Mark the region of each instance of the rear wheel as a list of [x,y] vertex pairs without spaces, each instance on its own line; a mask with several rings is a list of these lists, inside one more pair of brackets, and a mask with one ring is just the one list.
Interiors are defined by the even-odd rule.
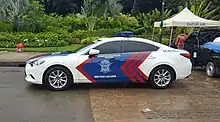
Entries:
[[156,68],[151,72],[150,79],[149,78],[151,85],[155,88],[160,89],[164,89],[169,87],[173,82],[174,78],[174,72],[168,67],[164,66],[160,66]]
[[55,90],[59,91],[61,90],[65,90],[70,86],[71,86],[73,82],[71,74],[66,68],[59,66],[54,66],[56,67],[52,67],[48,70],[46,72],[43,81],[44,79],[44,84],[47,88],[51,90]]
[[214,77],[216,73],[216,67],[214,63],[212,62],[208,62],[206,66],[206,73],[208,77]]

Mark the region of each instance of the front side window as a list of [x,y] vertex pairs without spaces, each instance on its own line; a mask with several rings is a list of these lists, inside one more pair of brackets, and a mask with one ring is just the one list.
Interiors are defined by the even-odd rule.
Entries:
[[100,54],[108,54],[117,53],[121,53],[121,41],[111,41],[113,42],[108,42],[100,45],[94,48],[95,49],[100,50]]
[[123,51],[124,53],[133,52],[143,52],[152,51],[156,51],[160,48],[159,47],[146,43],[142,42],[132,41],[124,41],[123,44]]

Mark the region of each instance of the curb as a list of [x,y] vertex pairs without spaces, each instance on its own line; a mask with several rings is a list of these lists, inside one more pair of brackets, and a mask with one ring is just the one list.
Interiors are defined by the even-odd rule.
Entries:
[[4,61],[0,61],[0,67],[25,67],[25,62],[12,62],[8,61],[10,62]]
[[0,51],[0,55],[2,55],[9,52],[6,51]]

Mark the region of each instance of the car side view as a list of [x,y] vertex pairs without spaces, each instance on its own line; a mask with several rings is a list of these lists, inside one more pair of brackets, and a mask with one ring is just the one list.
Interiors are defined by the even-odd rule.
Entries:
[[52,53],[38,56],[30,58],[26,63],[25,70],[25,76],[26,81],[36,84],[42,84],[46,85],[48,89],[55,90],[64,90],[66,89],[75,83],[148,83],[149,81],[153,88],[162,89],[168,88],[175,81],[179,79],[184,79],[188,77],[191,73],[192,65],[190,61],[190,55],[188,51],[174,49],[165,45],[152,41],[145,39],[132,37],[128,34],[124,35],[126,33],[120,33],[116,37],[106,38],[102,38],[97,40],[90,44],[80,48],[74,52],[64,52]]

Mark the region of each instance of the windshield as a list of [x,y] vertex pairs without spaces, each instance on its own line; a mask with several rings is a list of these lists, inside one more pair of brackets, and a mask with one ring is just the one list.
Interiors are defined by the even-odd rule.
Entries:
[[82,47],[77,48],[74,52],[79,53],[93,45],[95,43],[91,43],[91,44],[80,46]]
[[79,53],[90,47],[94,44],[100,41],[101,40],[96,40],[90,43],[91,44],[84,45],[76,49],[74,52]]

